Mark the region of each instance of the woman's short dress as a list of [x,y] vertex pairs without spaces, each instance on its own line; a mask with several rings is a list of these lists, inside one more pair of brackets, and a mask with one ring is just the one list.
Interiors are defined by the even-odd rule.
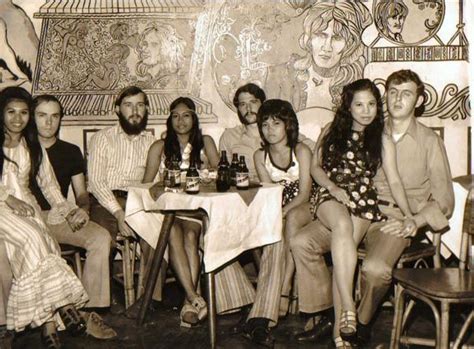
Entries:
[[[282,206],[284,206],[290,202],[298,195],[299,189],[299,163],[293,151],[291,152],[289,165],[285,168],[281,168],[274,163],[269,152],[265,151],[264,156],[264,163],[265,167],[271,178],[273,183],[278,183],[284,187],[283,191],[282,200]],[[316,185],[313,180],[311,191],[312,197],[316,191]]]
[[[350,201],[348,209],[352,215],[372,221],[380,221],[385,219],[377,204],[377,192],[373,182],[374,172],[369,170],[365,160],[363,132],[353,131],[351,138],[347,142],[348,148],[339,161],[331,153],[328,158],[323,160],[323,168],[326,172],[330,180],[340,188],[344,189],[348,195]],[[311,211],[313,219],[317,219],[317,210],[322,203],[329,200],[336,200],[325,187],[319,186],[315,196],[311,198]],[[330,152],[334,151],[334,146],[329,147]]]

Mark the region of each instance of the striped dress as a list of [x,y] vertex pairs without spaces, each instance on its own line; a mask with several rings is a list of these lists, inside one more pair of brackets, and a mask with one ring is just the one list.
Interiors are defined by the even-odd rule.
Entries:
[[[58,244],[49,234],[45,224],[40,215],[40,209],[28,187],[30,162],[29,153],[23,140],[19,145],[13,148],[4,148],[4,154],[13,161],[4,161],[3,170],[0,183],[0,198],[5,199],[9,194],[33,206],[36,214],[32,217],[24,217],[14,214],[4,201],[0,201],[0,239],[4,241],[13,276],[13,280],[7,307],[7,329],[21,332],[26,326],[37,327],[48,321],[56,321],[59,328],[62,324],[61,320],[56,310],[70,303],[78,308],[83,306],[89,299],[80,281],[61,257]],[[38,182],[48,201],[55,203],[56,213],[61,211],[60,207],[67,207],[65,201],[61,194],[45,152],[38,176]]]

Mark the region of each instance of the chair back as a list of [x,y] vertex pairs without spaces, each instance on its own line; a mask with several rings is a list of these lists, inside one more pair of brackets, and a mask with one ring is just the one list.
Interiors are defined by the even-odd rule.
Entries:
[[459,269],[464,270],[470,265],[472,271],[474,272],[474,268],[473,241],[474,243],[473,237],[474,233],[472,229],[474,225],[474,215],[472,203],[473,199],[473,175],[469,175],[465,176],[454,178],[454,181],[460,184],[469,191],[466,201],[464,215],[462,233]]

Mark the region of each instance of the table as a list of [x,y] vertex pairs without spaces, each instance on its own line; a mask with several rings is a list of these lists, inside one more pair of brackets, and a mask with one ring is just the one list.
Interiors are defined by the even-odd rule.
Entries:
[[211,346],[215,348],[216,338],[216,317],[214,287],[214,273],[220,267],[235,258],[244,251],[280,241],[282,237],[282,221],[281,200],[283,187],[277,184],[264,184],[260,187],[242,191],[233,190],[225,193],[218,193],[210,187],[204,186],[202,191],[198,194],[193,195],[161,191],[157,200],[152,199],[149,190],[152,184],[145,184],[129,188],[125,215],[127,223],[143,238],[152,246],[156,246],[137,323],[142,324],[149,304],[168,241],[171,227],[176,216],[197,217],[203,221],[204,251],[204,268],[208,285],[208,295],[210,339]]

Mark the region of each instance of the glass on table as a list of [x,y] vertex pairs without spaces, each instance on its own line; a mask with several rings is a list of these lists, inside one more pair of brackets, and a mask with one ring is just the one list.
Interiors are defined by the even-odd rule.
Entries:
[[204,168],[206,169],[202,169],[198,170],[201,181],[201,183],[206,184],[208,184],[216,180],[217,174],[217,170],[212,168]]

